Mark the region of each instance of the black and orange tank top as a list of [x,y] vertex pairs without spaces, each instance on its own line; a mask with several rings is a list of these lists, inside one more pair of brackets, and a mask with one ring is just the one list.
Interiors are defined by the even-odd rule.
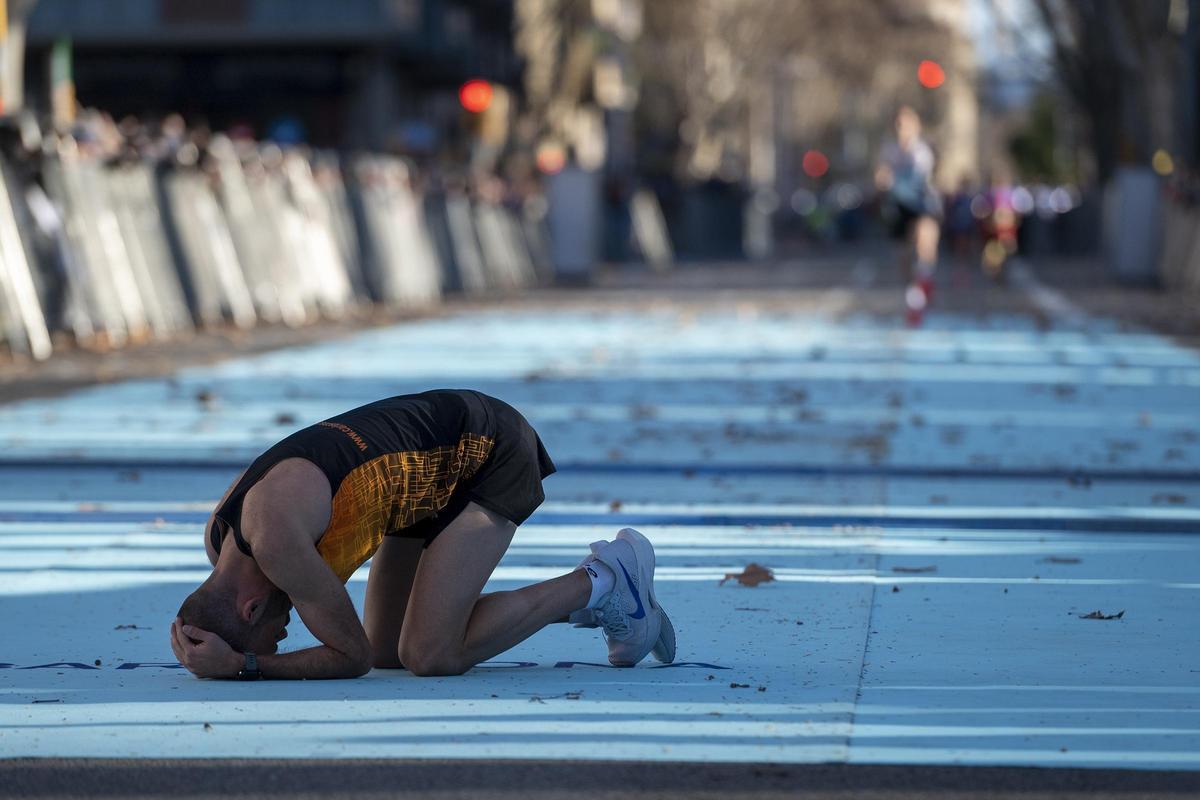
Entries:
[[495,421],[486,395],[467,390],[437,390],[385,399],[352,410],[293,433],[264,452],[250,466],[215,514],[216,521],[209,533],[214,550],[220,552],[224,531],[231,532],[239,549],[250,557],[252,553],[239,528],[244,495],[274,466],[287,458],[303,458],[315,464],[328,478],[332,492],[331,521],[317,543],[318,552],[344,583],[377,550],[384,536],[402,531],[419,535],[420,526],[433,518],[447,505],[457,485],[473,476],[487,459],[495,443]]

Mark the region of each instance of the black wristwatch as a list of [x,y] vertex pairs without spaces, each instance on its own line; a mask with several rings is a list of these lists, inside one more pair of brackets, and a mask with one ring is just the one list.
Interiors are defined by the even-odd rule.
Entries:
[[245,661],[244,668],[237,673],[237,680],[260,680],[263,676],[261,671],[259,670],[256,657],[254,653],[246,652],[244,655]]

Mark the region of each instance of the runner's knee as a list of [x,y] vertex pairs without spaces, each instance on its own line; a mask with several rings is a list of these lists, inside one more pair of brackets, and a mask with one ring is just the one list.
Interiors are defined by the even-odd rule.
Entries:
[[443,647],[427,646],[402,640],[398,649],[399,659],[412,674],[422,677],[447,676],[460,675],[466,672],[472,665],[467,662],[461,653]]

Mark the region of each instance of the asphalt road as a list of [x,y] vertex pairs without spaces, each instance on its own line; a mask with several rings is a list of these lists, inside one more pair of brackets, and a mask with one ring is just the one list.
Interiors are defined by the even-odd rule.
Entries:
[[[7,412],[0,491],[5,576],[0,624],[47,623],[21,637],[0,635],[0,690],[0,752],[216,756],[186,759],[0,759],[0,797],[70,797],[801,798],[1200,797],[1200,772],[1077,768],[1079,764],[1194,764],[1194,644],[1177,634],[1195,620],[1196,365],[1193,350],[1104,323],[1062,331],[1020,291],[945,296],[926,333],[897,330],[897,291],[866,282],[793,292],[712,291],[710,273],[672,276],[675,285],[609,296],[613,310],[567,307],[605,302],[604,291],[541,300],[555,313],[493,315],[488,357],[469,360],[480,333],[466,322],[370,332],[362,341],[211,369],[227,353],[207,344],[188,357],[93,376],[87,363],[4,399],[194,366],[166,380],[107,387]],[[193,528],[234,467],[254,453],[243,432],[262,438],[373,392],[406,390],[434,379],[465,380],[520,403],[556,444],[555,500],[497,581],[501,589],[575,560],[570,541],[586,542],[589,524],[624,525],[631,514],[658,526],[680,619],[728,621],[729,646],[696,651],[734,671],[733,680],[704,681],[702,673],[641,671],[611,682],[604,671],[550,668],[575,647],[549,635],[530,645],[526,671],[500,669],[456,683],[426,683],[403,699],[389,681],[281,686],[248,712],[238,686],[192,683],[147,663],[162,660],[156,615],[203,564]],[[721,589],[717,579],[752,554],[778,570],[772,591]],[[845,747],[846,764],[723,762],[735,745],[794,750],[788,758],[829,761],[825,748]],[[671,737],[697,755],[692,761],[575,761],[578,757],[638,758],[630,749]],[[878,766],[857,762],[905,754],[948,764],[1030,758],[1064,767]],[[517,756],[574,743],[582,748],[553,761],[494,760],[505,722]],[[324,755],[339,745],[350,758],[232,760],[230,754]],[[783,622],[795,643],[764,656],[755,650]],[[80,612],[113,622],[90,640],[76,636]],[[1080,621],[1097,607],[1132,611],[1119,623]],[[192,467],[135,469],[120,459],[186,461]],[[44,477],[82,452],[91,462],[56,481]],[[791,519],[797,507],[834,516]],[[673,472],[650,469],[668,452]],[[1137,541],[1108,536],[1129,527]],[[652,731],[655,712],[671,727]],[[1042,641],[1073,642],[1037,652]]]
[[352,798],[359,800],[370,798],[482,798],[499,800],[574,797],[601,800],[696,798],[735,800],[739,798],[853,798],[857,800],[921,798],[999,799],[1086,798],[1091,800],[1200,797],[1200,774],[1192,772],[919,766],[730,764],[542,761],[257,760],[157,760],[19,759],[0,761],[0,797],[7,798],[239,798]]

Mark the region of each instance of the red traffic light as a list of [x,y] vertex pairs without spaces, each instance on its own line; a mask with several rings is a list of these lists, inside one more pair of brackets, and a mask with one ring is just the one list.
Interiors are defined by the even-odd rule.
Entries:
[[492,85],[487,81],[480,79],[472,79],[463,84],[459,90],[459,99],[463,108],[472,113],[481,113],[489,108],[492,102],[494,91]]
[[945,81],[945,72],[941,65],[934,61],[926,60],[919,63],[917,74],[918,80],[922,86],[928,89],[934,89],[940,87]]
[[818,178],[823,176],[829,171],[829,160],[823,153],[817,150],[809,150],[804,155],[802,161],[802,168],[806,175],[813,178]]

